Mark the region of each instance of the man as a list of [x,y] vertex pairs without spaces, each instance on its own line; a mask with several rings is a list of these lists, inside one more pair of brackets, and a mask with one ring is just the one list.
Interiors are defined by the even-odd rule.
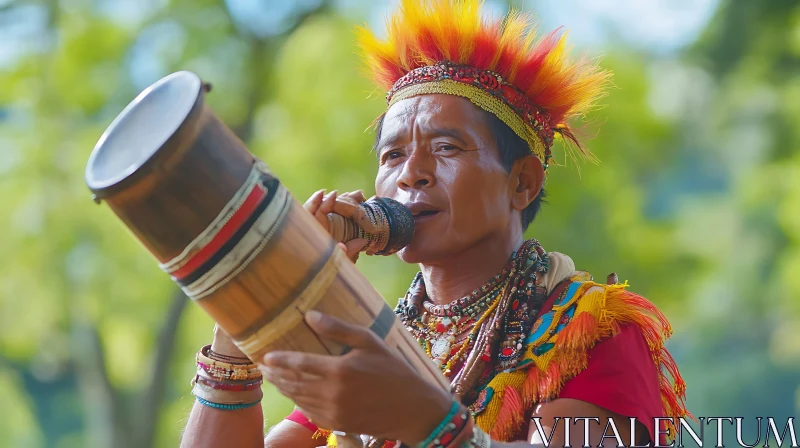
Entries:
[[[388,90],[388,110],[378,121],[375,148],[380,166],[375,185],[377,195],[407,203],[415,218],[415,238],[399,255],[404,262],[418,264],[421,270],[395,312],[451,382],[451,394],[425,381],[371,332],[310,311],[305,320],[319,335],[349,345],[353,349],[341,358],[288,352],[267,354],[260,366],[265,378],[298,405],[298,410],[263,437],[261,406],[222,406],[198,396],[182,443],[187,446],[315,447],[323,443],[324,427],[427,447],[520,447],[543,444],[562,445],[612,445],[664,441],[663,429],[654,424],[654,417],[685,417],[684,384],[663,344],[671,330],[664,316],[647,300],[628,291],[610,276],[608,284],[595,283],[564,254],[546,252],[535,240],[523,241],[523,233],[536,215],[545,192],[542,187],[556,134],[581,149],[566,121],[587,111],[602,94],[609,75],[590,63],[571,64],[564,59],[564,39],[555,33],[532,43],[528,16],[511,14],[502,22],[482,19],[479,0],[403,0],[389,24],[387,41],[379,41],[368,30],[360,29],[359,40],[377,84]],[[348,209],[366,198],[359,192],[339,194],[319,191],[305,205],[327,229],[326,213]],[[207,354],[220,362],[244,358],[225,334],[218,331]],[[353,261],[365,241],[353,241],[343,246]],[[218,377],[215,387],[225,388],[227,379]],[[576,425],[563,419],[586,418]]]

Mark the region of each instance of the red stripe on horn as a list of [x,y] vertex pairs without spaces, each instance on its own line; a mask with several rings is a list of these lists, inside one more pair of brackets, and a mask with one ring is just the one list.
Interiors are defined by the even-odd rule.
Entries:
[[260,184],[256,184],[240,207],[233,215],[223,226],[208,244],[199,251],[183,266],[170,275],[176,280],[180,280],[188,276],[212,257],[232,236],[251,215],[258,205],[265,197],[267,192]]

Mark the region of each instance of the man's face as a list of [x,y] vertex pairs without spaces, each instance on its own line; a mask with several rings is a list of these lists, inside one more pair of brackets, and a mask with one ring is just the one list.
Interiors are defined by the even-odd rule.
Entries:
[[408,206],[415,216],[415,235],[411,244],[397,254],[408,263],[429,263],[454,255],[500,232],[509,232],[511,219],[521,219],[511,206],[511,195],[514,189],[509,174],[502,166],[495,140],[480,110],[467,99],[450,95],[437,94],[413,97],[394,104],[386,113],[377,147],[380,167],[376,179],[377,196],[392,198]]

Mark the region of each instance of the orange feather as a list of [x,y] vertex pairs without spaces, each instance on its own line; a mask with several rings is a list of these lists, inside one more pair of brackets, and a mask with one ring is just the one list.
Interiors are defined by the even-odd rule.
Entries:
[[396,12],[387,19],[387,37],[383,41],[363,26],[357,30],[357,39],[371,78],[387,92],[397,80],[413,69],[439,62],[448,61],[496,72],[522,92],[541,110],[550,114],[551,122],[559,126],[563,134],[571,136],[565,120],[588,113],[605,93],[610,81],[610,73],[598,67],[595,62],[584,60],[572,62],[566,56],[566,34],[557,30],[540,38],[536,34],[533,15],[513,10],[501,19],[483,17],[482,12],[483,0],[401,0]]

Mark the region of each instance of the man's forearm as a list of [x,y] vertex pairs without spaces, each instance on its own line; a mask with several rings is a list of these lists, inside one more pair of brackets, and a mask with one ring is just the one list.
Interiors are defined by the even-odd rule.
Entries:
[[245,409],[235,410],[220,410],[211,408],[195,402],[181,441],[181,448],[195,448],[229,446],[245,448],[264,448],[264,423],[262,410],[260,406],[253,406]]

